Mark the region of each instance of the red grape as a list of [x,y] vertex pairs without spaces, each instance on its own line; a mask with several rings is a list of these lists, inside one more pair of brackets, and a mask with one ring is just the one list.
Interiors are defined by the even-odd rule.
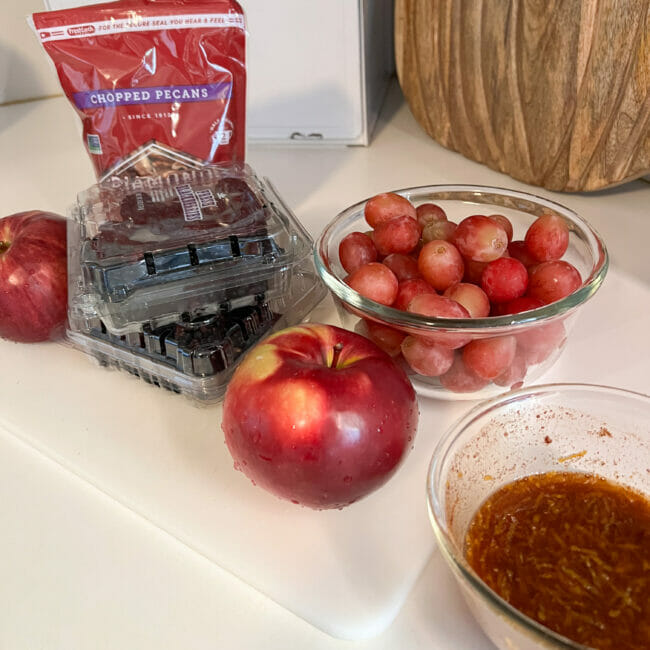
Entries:
[[460,281],[463,277],[464,267],[462,258],[456,247],[449,242],[441,240],[434,240],[425,244],[420,252],[418,259],[418,269],[426,281],[439,291],[443,291],[453,284]]
[[468,343],[462,350],[462,357],[465,365],[481,378],[492,379],[502,374],[512,363],[516,353],[517,342],[514,336],[509,335],[483,339],[476,339]]
[[552,352],[561,347],[566,339],[566,333],[563,322],[557,320],[551,322],[529,327],[522,332],[516,335],[518,344],[529,366],[542,362],[550,356]]
[[554,351],[556,351],[557,347],[549,344],[550,343],[545,343],[538,346],[527,348],[521,347],[522,354],[528,367],[534,365],[541,363],[549,358]]
[[413,250],[417,245],[420,239],[421,233],[421,228],[417,221],[409,216],[399,216],[387,221],[384,221],[375,226],[374,235],[374,244],[381,255],[388,255],[392,253],[399,253],[406,254]]
[[521,296],[505,303],[499,305],[498,315],[515,314],[539,308],[545,305],[540,300],[527,296]]
[[502,226],[506,233],[507,234],[508,242],[512,241],[513,233],[513,228],[512,224],[508,218],[503,215],[499,214],[489,215],[489,218],[495,221]]
[[434,240],[440,240],[451,241],[457,228],[457,224],[449,221],[435,221],[424,226],[422,234],[422,238],[425,243]]
[[392,305],[397,294],[398,286],[398,281],[393,272],[386,266],[378,262],[371,262],[364,265],[350,274],[346,279],[347,284],[353,289],[367,298],[384,305]]
[[433,377],[438,376],[446,372],[451,367],[454,357],[454,353],[452,349],[438,345],[429,343],[418,337],[412,336],[408,336],[402,341],[401,348],[402,354],[409,365],[414,371],[422,375]]
[[555,214],[544,214],[536,219],[527,230],[525,237],[525,241],[527,248],[531,255],[539,261],[544,261],[559,260],[567,250],[569,241],[569,229],[565,221],[559,216]]
[[[412,299],[407,308],[409,312],[415,313],[436,318],[469,318],[469,312],[460,304],[446,297],[433,294],[419,294]],[[460,332],[439,331],[429,332],[418,334],[418,336],[452,349],[461,347],[471,340],[471,336]]]
[[488,380],[478,376],[470,369],[466,365],[463,361],[461,354],[457,354],[451,367],[446,373],[440,376],[440,382],[443,387],[453,392],[457,392],[464,393],[477,391],[488,385]]
[[510,242],[507,249],[510,256],[511,257],[518,260],[528,269],[529,269],[539,263],[539,262],[529,251],[524,240],[516,240]]
[[424,243],[422,239],[421,238],[418,242],[418,243],[414,249],[408,254],[409,256],[414,258],[417,261],[419,254]]
[[423,228],[430,223],[442,221],[447,221],[447,216],[444,210],[438,206],[432,203],[425,203],[417,206],[416,210],[417,220]]
[[382,263],[390,268],[396,276],[399,282],[410,279],[419,277],[418,264],[416,259],[408,255],[397,253],[392,253],[383,259]]
[[397,309],[406,310],[410,302],[416,295],[425,294],[436,294],[435,289],[427,282],[422,278],[412,278],[399,283],[397,295],[395,300],[392,306]]
[[464,271],[463,282],[480,285],[481,277],[484,270],[488,263],[486,262],[479,262],[471,260],[467,258],[463,258],[464,264]]
[[369,338],[392,357],[395,357],[400,354],[402,342],[406,336],[403,332],[389,326],[373,321],[366,321],[367,337]]
[[538,299],[547,304],[557,301],[571,294],[583,284],[580,274],[576,268],[568,262],[560,260],[541,262],[530,271],[527,295]]
[[399,216],[409,216],[415,220],[417,217],[415,207],[406,198],[394,193],[382,193],[373,197],[366,202],[364,213],[365,218],[369,225],[374,228],[379,224]]
[[527,370],[527,364],[524,354],[518,349],[510,366],[501,374],[493,379],[493,382],[497,385],[507,387],[509,387],[512,391],[522,386]]
[[526,291],[528,284],[528,273],[524,265],[516,259],[508,257],[503,257],[488,263],[481,276],[481,286],[492,303],[503,303],[522,296]]
[[445,291],[443,295],[457,302],[466,308],[472,318],[481,318],[489,316],[490,312],[490,302],[487,295],[481,288],[474,284],[460,282],[451,286]]
[[503,255],[507,248],[508,242],[507,234],[503,227],[489,217],[481,215],[474,215],[465,218],[459,223],[452,240],[463,256],[476,261],[487,262],[497,259]]
[[339,258],[343,267],[346,272],[350,273],[367,263],[376,261],[378,256],[376,248],[371,238],[366,234],[359,232],[352,232],[343,238],[339,245]]
[[408,312],[416,313],[437,318],[469,318],[469,313],[465,307],[453,300],[436,294],[421,294],[414,297],[408,305]]

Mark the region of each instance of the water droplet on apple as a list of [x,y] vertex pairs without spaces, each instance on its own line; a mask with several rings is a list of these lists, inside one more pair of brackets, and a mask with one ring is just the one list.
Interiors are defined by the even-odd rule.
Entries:
[[236,461],[235,463],[234,461],[233,467],[235,471],[241,471],[241,467],[240,463]]
[[258,433],[255,433],[252,439],[253,444],[257,445],[260,441],[261,439],[261,435],[258,431]]
[[253,486],[256,486],[256,484],[255,480],[251,479],[251,482]]
[[291,501],[293,504],[300,505],[299,501],[294,499],[291,499]]

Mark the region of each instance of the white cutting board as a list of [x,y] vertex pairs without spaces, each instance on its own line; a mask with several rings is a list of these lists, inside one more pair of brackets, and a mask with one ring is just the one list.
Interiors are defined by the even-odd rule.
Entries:
[[[220,430],[220,406],[197,408],[184,398],[159,390],[126,374],[94,366],[82,353],[58,344],[21,345],[0,341],[3,371],[0,375],[0,426],[235,575],[327,633],[341,638],[360,639],[379,634],[393,621],[434,547],[426,512],[425,485],[426,468],[436,442],[448,426],[474,402],[450,403],[420,399],[421,417],[414,449],[393,479],[376,493],[342,511],[313,512],[278,500],[255,487],[234,469]],[[647,336],[650,290],[631,278],[611,271],[601,291],[588,303],[560,360],[545,379],[613,384],[650,393],[650,341]],[[329,299],[313,315],[318,320],[335,319]]]

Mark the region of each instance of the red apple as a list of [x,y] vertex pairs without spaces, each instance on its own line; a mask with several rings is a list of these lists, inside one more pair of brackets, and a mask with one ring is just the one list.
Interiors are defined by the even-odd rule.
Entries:
[[410,448],[417,427],[418,411],[415,393],[405,373],[373,342],[358,334],[330,325],[307,324],[283,330],[267,338],[249,352],[229,383],[224,402],[222,428],[235,465],[256,484],[281,497],[315,509],[343,508],[381,486],[392,476]]
[[55,214],[38,211],[31,211],[16,214],[0,219],[0,336],[19,342],[37,342],[56,338],[63,333],[67,312],[67,279],[66,220]]

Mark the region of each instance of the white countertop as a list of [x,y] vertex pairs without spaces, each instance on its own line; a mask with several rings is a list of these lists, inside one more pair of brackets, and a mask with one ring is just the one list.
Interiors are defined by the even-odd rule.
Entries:
[[[492,647],[471,619],[439,554],[433,554],[396,619],[386,631],[371,640],[352,642],[334,639],[296,616],[65,469],[13,435],[0,430],[0,648],[139,648],[262,648],[272,650],[290,647],[337,650],[347,648],[374,650],[394,648],[487,649]],[[639,180],[616,189],[587,195],[563,195],[524,185],[444,149],[428,138],[415,122],[395,87],[387,102],[370,148],[250,146],[249,162],[260,173],[268,176],[314,237],[340,209],[374,193],[400,187],[438,183],[465,183],[495,185],[531,191],[563,203],[584,216],[605,237],[616,272],[605,281],[624,278],[645,303],[631,307],[641,332],[639,314],[648,314],[650,279],[647,245],[650,235],[650,185]],[[78,191],[94,183],[93,175],[71,109],[63,98],[0,108],[0,215],[36,208],[64,213]],[[650,360],[647,346],[640,346],[641,358],[632,359],[631,349],[614,342],[606,365],[619,385],[650,392],[650,379],[643,371]],[[608,381],[608,377],[567,372],[552,379]],[[21,385],[38,410],[40,386]],[[611,362],[619,353],[632,370]],[[0,396],[0,409],[11,408]],[[621,299],[622,318],[629,312]],[[293,543],[288,530],[286,544]]]

